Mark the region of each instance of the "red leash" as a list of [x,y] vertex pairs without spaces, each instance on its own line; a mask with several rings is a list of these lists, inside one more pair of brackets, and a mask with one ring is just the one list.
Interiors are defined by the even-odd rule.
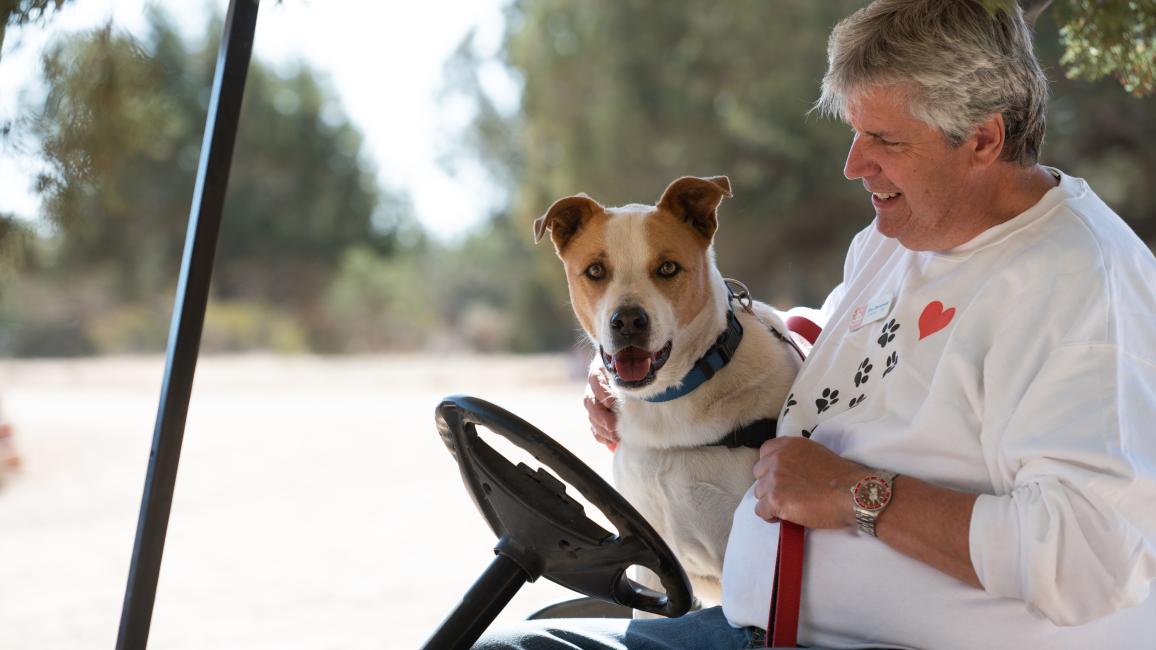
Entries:
[[795,647],[797,643],[797,635],[801,596],[804,553],[804,528],[792,522],[780,521],[780,532],[774,581],[767,627],[767,647]]
[[[781,519],[773,587],[767,625],[766,647],[797,647],[798,625],[801,599],[804,553],[804,527]],[[787,319],[788,330],[801,335],[813,345],[821,330],[816,324],[802,316],[793,316]]]

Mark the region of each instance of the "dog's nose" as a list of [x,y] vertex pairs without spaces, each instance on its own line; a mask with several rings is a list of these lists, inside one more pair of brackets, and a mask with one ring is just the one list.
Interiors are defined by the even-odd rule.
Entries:
[[649,319],[645,310],[638,305],[622,306],[612,314],[610,324],[615,333],[624,337],[628,337],[647,332],[649,327]]

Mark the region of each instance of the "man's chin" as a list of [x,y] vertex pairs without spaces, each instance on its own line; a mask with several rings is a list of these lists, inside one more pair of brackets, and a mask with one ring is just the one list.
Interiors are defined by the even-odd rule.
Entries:
[[897,215],[881,214],[877,210],[875,221],[875,229],[882,235],[888,238],[902,240],[905,230],[907,219],[898,218]]
[[882,235],[888,238],[897,240],[901,246],[910,251],[922,252],[926,251],[941,252],[953,248],[956,244],[934,237],[935,234],[894,227],[890,228],[884,227],[881,221],[876,220],[876,229]]

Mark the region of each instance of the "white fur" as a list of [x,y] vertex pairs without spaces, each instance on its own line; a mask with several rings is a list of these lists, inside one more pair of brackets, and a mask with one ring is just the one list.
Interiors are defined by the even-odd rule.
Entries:
[[671,356],[650,385],[640,389],[614,388],[618,402],[618,432],[621,442],[614,459],[614,479],[619,490],[665,538],[691,578],[699,600],[717,603],[721,597],[722,559],[735,507],[753,481],[752,469],[759,450],[748,448],[703,447],[739,426],[764,418],[777,418],[801,361],[792,347],[769,332],[768,325],[785,334],[784,320],[770,307],[756,302],[754,314],[735,308],[745,333],[733,359],[711,379],[688,394],[667,402],[649,403],[640,398],[657,394],[680,381],[726,327],[727,291],[722,277],[715,266],[713,250],[708,252],[711,297],[705,309],[683,328],[676,325],[675,308],[655,285],[651,275],[652,243],[647,240],[645,222],[654,207],[633,205],[607,210],[611,217],[606,226],[604,244],[613,274],[604,296],[599,300],[591,319],[596,331],[587,333],[595,345],[611,350],[609,324],[611,312],[626,302],[638,304],[650,315],[652,352],[672,341]]

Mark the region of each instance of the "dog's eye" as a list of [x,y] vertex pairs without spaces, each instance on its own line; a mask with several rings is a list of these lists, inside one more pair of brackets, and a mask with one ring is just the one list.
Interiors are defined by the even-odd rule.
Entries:
[[602,263],[596,262],[588,266],[584,272],[585,275],[592,280],[600,280],[605,278],[606,274],[606,270]]
[[660,277],[666,278],[670,278],[677,274],[681,269],[677,263],[672,261],[667,261],[659,266],[657,272]]

